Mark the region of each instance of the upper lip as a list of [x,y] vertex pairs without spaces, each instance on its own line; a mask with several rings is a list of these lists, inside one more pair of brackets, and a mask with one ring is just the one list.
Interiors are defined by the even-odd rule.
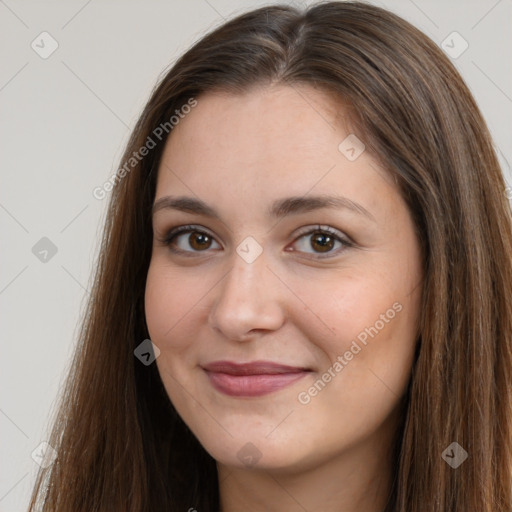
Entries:
[[306,371],[310,371],[308,368],[285,365],[269,361],[256,361],[245,363],[237,363],[229,361],[214,361],[203,366],[204,370],[212,372],[221,373],[238,376],[251,375],[275,374],[296,373]]

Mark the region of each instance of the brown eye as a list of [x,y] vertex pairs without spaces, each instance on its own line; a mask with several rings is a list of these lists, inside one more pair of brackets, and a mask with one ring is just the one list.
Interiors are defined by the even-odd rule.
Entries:
[[194,232],[189,235],[188,244],[195,250],[201,251],[210,247],[212,243],[212,239],[207,234],[200,232]]
[[161,241],[168,246],[170,250],[177,253],[189,253],[186,255],[193,255],[194,253],[203,252],[211,248],[217,249],[221,247],[210,234],[192,226],[182,226],[170,231],[168,235]]
[[354,247],[354,243],[345,235],[337,230],[328,226],[317,226],[316,229],[311,229],[302,233],[295,241],[293,251],[305,253],[311,257],[324,258],[336,256],[350,247]]
[[327,233],[320,232],[316,232],[311,235],[310,242],[311,247],[318,252],[328,252],[333,249],[335,242],[335,238],[331,235]]

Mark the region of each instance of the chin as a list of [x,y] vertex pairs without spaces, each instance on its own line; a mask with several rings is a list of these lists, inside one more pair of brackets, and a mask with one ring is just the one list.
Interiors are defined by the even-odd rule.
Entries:
[[[314,448],[306,445],[302,442],[299,436],[295,437],[291,434],[286,436],[286,440],[265,438],[265,435],[257,434],[251,435],[246,429],[247,435],[232,438],[227,433],[220,445],[219,439],[205,439],[201,441],[202,445],[217,462],[228,467],[250,470],[270,470],[279,472],[283,471],[290,472],[305,470],[308,465],[314,464]],[[242,426],[240,432],[244,431]]]

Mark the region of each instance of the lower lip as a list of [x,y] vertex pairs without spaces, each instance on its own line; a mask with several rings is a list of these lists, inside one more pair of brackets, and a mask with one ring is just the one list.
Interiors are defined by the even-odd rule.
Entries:
[[229,396],[248,397],[255,397],[265,395],[284,388],[307,375],[310,372],[303,372],[276,374],[266,374],[238,376],[222,373],[205,371],[213,387],[217,390]]

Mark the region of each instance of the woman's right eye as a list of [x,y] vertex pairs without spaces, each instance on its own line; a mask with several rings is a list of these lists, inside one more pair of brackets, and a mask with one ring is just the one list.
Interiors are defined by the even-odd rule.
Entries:
[[213,244],[217,244],[218,247],[212,247],[215,248],[220,248],[220,246],[215,240],[212,235],[196,226],[181,226],[170,231],[165,238],[161,241],[164,245],[168,246],[171,251],[178,253],[193,253],[202,252],[211,248]]

